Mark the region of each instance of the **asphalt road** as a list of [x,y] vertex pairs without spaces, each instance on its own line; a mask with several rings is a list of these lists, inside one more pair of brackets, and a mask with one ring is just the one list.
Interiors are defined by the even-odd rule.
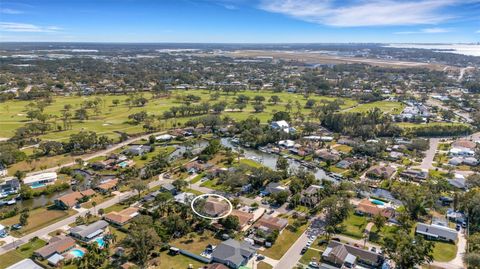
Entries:
[[301,251],[303,247],[305,247],[308,241],[308,237],[307,232],[304,232],[295,242],[282,257],[274,268],[274,269],[278,269],[295,268],[296,265],[302,256]]

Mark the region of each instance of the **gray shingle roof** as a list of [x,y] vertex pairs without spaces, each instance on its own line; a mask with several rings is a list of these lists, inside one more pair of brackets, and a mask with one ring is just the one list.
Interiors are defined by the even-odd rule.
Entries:
[[416,232],[420,234],[426,235],[432,237],[437,237],[440,239],[444,238],[445,239],[449,240],[456,241],[458,237],[458,232],[455,230],[447,227],[436,225],[431,225],[423,223],[417,223]]
[[253,247],[244,242],[240,242],[234,239],[230,239],[223,242],[215,248],[212,254],[212,258],[217,260],[228,261],[238,266],[242,265],[242,262],[252,256],[256,251]]
[[92,234],[101,229],[101,230],[105,229],[108,225],[108,223],[107,222],[103,220],[99,220],[99,221],[93,223],[89,225],[80,225],[76,227],[73,227],[70,231],[70,233],[80,237],[85,238]]

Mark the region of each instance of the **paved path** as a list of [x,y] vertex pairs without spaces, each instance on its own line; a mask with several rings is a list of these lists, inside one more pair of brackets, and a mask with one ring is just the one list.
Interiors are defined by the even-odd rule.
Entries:
[[439,141],[440,143],[440,138],[430,138],[429,141],[429,149],[425,152],[425,156],[422,161],[422,162],[419,167],[419,168],[428,170],[431,169],[435,169],[435,167],[433,165],[434,158],[438,147]]

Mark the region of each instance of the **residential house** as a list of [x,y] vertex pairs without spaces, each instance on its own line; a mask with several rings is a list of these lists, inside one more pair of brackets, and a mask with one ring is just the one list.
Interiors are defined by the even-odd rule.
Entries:
[[428,239],[450,242],[456,242],[458,238],[458,232],[454,229],[449,228],[447,227],[434,224],[417,223],[416,230],[416,234],[420,234],[425,236]]
[[453,178],[447,179],[448,182],[453,186],[460,189],[465,189],[467,188],[466,181],[465,177],[461,174],[457,173],[455,173]]
[[8,267],[5,268],[7,269],[44,269],[43,267],[38,265],[33,261],[30,259],[24,259]]
[[184,164],[184,166],[187,170],[189,174],[199,173],[203,171],[207,170],[213,167],[214,166],[208,163],[202,163],[198,161],[194,161],[186,164]]
[[166,183],[166,184],[161,185],[161,191],[166,192],[168,192],[172,194],[172,195],[176,195],[177,194],[177,190],[175,186],[174,185],[170,183]]
[[157,136],[154,138],[158,141],[165,142],[165,141],[169,141],[175,138],[175,136],[168,134],[165,134]]
[[453,157],[472,157],[475,155],[475,151],[470,149],[464,148],[451,148],[449,151],[449,155]]
[[237,269],[247,264],[248,261],[255,255],[256,251],[252,246],[245,242],[241,242],[233,239],[228,239],[220,244],[213,250],[212,257],[212,262],[217,262],[225,265],[233,269]]
[[335,162],[339,160],[340,159],[340,155],[336,152],[330,151],[326,149],[320,149],[315,151],[315,156],[324,161],[329,162]]
[[86,199],[96,194],[95,193],[92,189],[88,189],[83,191],[78,191],[67,194],[55,199],[54,203],[55,203],[56,207],[63,209],[69,209],[79,203],[79,200]]
[[337,163],[336,166],[338,168],[344,169],[348,169],[355,165],[357,165],[362,168],[364,168],[365,167],[367,163],[365,160],[354,158],[349,157],[347,158],[346,158]]
[[378,205],[373,203],[367,198],[365,198],[360,201],[355,210],[355,213],[361,215],[366,215],[372,217],[378,215],[380,215],[388,219],[389,219],[393,218],[395,214],[395,210],[392,208]]
[[288,220],[286,219],[276,217],[269,215],[264,215],[254,223],[254,227],[258,229],[262,229],[268,233],[272,232],[276,230],[280,232],[288,225]]
[[284,186],[277,182],[271,182],[266,186],[264,191],[262,193],[265,195],[267,195],[279,193],[283,191],[288,191],[288,188]]
[[374,165],[376,166],[371,167],[366,173],[367,176],[374,179],[389,179],[395,174],[396,170],[396,169],[390,166]]
[[21,187],[20,185],[20,181],[15,177],[7,177],[5,178],[0,178],[0,196],[5,196],[11,194],[17,193],[19,192]]
[[208,197],[206,201],[203,209],[206,214],[213,217],[217,217],[225,215],[229,210],[230,208],[229,204],[219,199],[211,197]]
[[191,201],[197,196],[195,194],[187,192],[182,192],[174,196],[174,200],[178,203],[180,203],[186,205],[190,205]]
[[50,239],[47,245],[35,251],[34,254],[35,256],[40,258],[41,259],[47,259],[54,255],[55,254],[61,255],[65,253],[76,246],[76,243],[74,239],[70,237],[63,235],[59,235],[61,236],[55,236]]
[[464,139],[458,139],[451,144],[452,148],[461,148],[466,149],[475,150],[476,146],[476,143],[473,141],[468,140]]
[[70,229],[70,235],[74,238],[80,241],[89,243],[92,239],[102,235],[108,227],[108,223],[107,222],[103,220],[99,220],[89,225],[81,225],[74,227]]
[[294,147],[295,143],[295,141],[291,140],[282,140],[278,142],[278,145],[285,148],[290,148]]
[[252,222],[253,222],[254,216],[254,214],[247,212],[239,210],[232,210],[231,214],[232,216],[236,216],[238,218],[240,227],[242,229]]
[[55,182],[57,179],[57,173],[55,172],[44,172],[46,173],[41,173],[25,177],[23,180],[24,184],[29,186],[32,188],[36,188],[46,186],[47,184],[51,184]]
[[428,177],[428,172],[426,171],[410,169],[408,169],[400,173],[400,176],[414,181],[423,181],[427,179]]
[[272,129],[277,130],[284,131],[282,132],[289,133],[293,133],[296,131],[295,128],[289,126],[289,124],[284,120],[280,120],[282,121],[276,121],[271,123],[270,126]]
[[126,224],[132,220],[134,218],[139,215],[138,210],[138,208],[134,207],[129,207],[118,212],[113,211],[109,213],[104,216],[104,220],[108,222],[118,226],[122,226]]
[[118,179],[116,178],[109,180],[95,187],[96,190],[104,194],[114,190],[116,190],[118,183]]
[[315,205],[320,201],[319,192],[319,191],[323,189],[323,186],[317,185],[311,185],[301,193],[301,199],[300,201],[302,204],[310,206]]
[[330,241],[322,255],[322,260],[329,263],[334,264],[342,268],[356,268],[358,264],[363,268],[381,268],[384,262],[384,258],[381,255],[374,252],[357,247],[332,240]]
[[135,156],[142,155],[151,151],[151,146],[147,145],[133,145],[124,151],[124,154],[134,155]]
[[206,266],[205,265],[205,269],[228,269],[230,268],[222,264],[218,263],[212,263],[214,264],[210,264]]

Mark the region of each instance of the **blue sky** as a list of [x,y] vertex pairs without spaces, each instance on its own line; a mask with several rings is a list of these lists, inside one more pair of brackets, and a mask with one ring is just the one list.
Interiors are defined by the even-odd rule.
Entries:
[[214,42],[237,43],[298,43],[321,42],[409,42],[423,43],[480,42],[480,0],[348,0],[344,1],[334,0],[22,0],[24,1],[0,0],[0,41],[72,41],[95,42]]

